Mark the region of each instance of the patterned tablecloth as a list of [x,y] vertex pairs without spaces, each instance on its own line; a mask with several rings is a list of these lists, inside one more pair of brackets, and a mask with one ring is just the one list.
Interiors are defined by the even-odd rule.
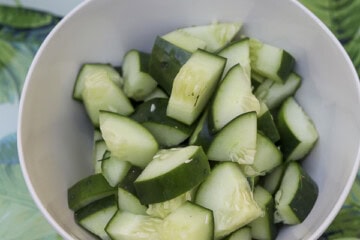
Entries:
[[[17,239],[33,240],[38,239],[61,239],[43,217],[30,197],[20,170],[16,144],[16,128],[21,91],[27,71],[37,50],[44,39],[65,13],[81,1],[42,1],[47,7],[47,12],[29,9],[31,1],[24,1],[25,7],[21,8],[9,8],[2,4],[7,3],[20,4],[20,1],[0,0],[0,139],[0,239],[4,240]],[[301,0],[301,2],[317,15],[335,34],[348,52],[360,76],[360,0]],[[322,237],[321,239],[360,238],[360,172],[351,192],[336,219]],[[61,9],[58,4],[65,2],[69,5]],[[53,2],[58,5],[52,9],[48,2]]]

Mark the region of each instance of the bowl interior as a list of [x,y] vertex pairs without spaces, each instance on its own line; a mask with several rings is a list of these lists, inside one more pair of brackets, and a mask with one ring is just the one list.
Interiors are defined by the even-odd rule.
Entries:
[[124,0],[93,0],[84,3],[64,19],[48,37],[36,56],[26,81],[21,102],[18,135],[20,160],[27,184],[37,204],[49,221],[65,239],[90,239],[89,235],[74,223],[73,214],[67,207],[67,188],[92,172],[91,154],[93,130],[81,105],[72,99],[72,88],[81,63],[88,62],[106,62],[119,65],[125,52],[132,48],[150,52],[155,37],[179,27],[200,24],[207,24],[213,21],[240,21],[244,22],[243,33],[288,50],[297,60],[296,70],[303,78],[303,83],[296,97],[313,120],[319,132],[320,138],[316,147],[304,162],[304,166],[319,185],[320,193],[314,209],[306,220],[301,224],[283,229],[277,239],[315,239],[326,229],[337,213],[348,193],[355,176],[359,164],[360,120],[360,104],[358,79],[349,59],[337,41],[319,21],[296,1],[282,0],[216,0],[212,1],[202,0],[195,1],[157,0],[140,1]]

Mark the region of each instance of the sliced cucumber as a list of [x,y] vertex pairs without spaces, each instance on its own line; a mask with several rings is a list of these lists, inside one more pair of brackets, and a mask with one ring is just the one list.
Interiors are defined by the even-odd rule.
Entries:
[[295,73],[290,73],[290,74],[284,83],[278,83],[268,79],[261,83],[258,87],[254,93],[258,99],[264,102],[269,109],[275,109],[280,106],[285,99],[293,95],[300,86],[301,84],[301,77]]
[[206,51],[214,52],[222,48],[230,42],[238,33],[242,27],[242,23],[238,22],[238,23],[233,22],[229,23],[223,22],[225,23],[215,23],[208,25],[203,25],[190,27],[182,28],[176,31],[182,31],[202,40],[206,42]]
[[242,227],[234,232],[230,235],[223,240],[252,240],[251,234],[251,230],[250,227]]
[[105,228],[109,220],[110,220],[117,210],[117,206],[115,197],[116,196],[112,195],[96,201],[82,208],[75,212],[75,221],[82,227],[93,234],[101,239],[106,240],[110,239],[108,235],[105,231]]
[[168,99],[169,97],[163,90],[158,87],[156,87],[144,100],[144,101],[148,101],[156,98],[163,98]]
[[259,102],[256,97],[252,93],[251,82],[250,78],[240,64],[237,64],[229,70],[224,79],[221,83],[215,94],[210,110],[209,122],[213,132],[216,132],[223,128],[225,125],[238,116],[244,113],[253,111],[258,112],[260,111],[260,106]]
[[209,126],[208,113],[209,113],[208,109],[206,109],[198,121],[196,126],[191,136],[190,135],[189,144],[192,145],[197,145],[202,147],[206,153],[214,137],[214,134],[210,131]]
[[128,191],[120,187],[118,189],[118,204],[119,210],[124,211],[130,212],[136,214],[146,215],[147,207],[141,204],[138,198],[134,195]]
[[85,82],[86,82],[88,78],[93,78],[97,76],[99,72],[101,72],[105,71],[107,74],[108,78],[114,82],[119,87],[123,85],[123,79],[117,71],[112,66],[108,64],[92,63],[87,63],[82,65],[81,69],[80,69],[74,86],[73,93],[73,97],[75,100],[82,101],[82,94],[85,86]]
[[279,189],[276,193],[275,198],[276,207],[275,218],[277,222],[280,221],[286,224],[297,224],[302,222],[308,215],[311,211],[315,203],[318,196],[318,188],[316,184],[313,180],[303,169],[298,162],[291,161],[287,166]]
[[189,147],[167,149],[161,150],[155,155],[153,159],[136,180],[134,183],[137,193],[142,204],[147,204],[163,202],[176,197],[186,192],[200,184],[208,175],[210,170],[209,164],[206,156],[201,147],[195,146],[187,146]]
[[250,54],[249,39],[247,38],[243,38],[243,39],[232,42],[219,51],[217,54],[227,59],[227,62],[224,70],[223,77],[224,77],[227,72],[236,64],[240,64],[249,78],[250,78],[251,74],[250,58]]
[[149,215],[155,217],[164,218],[174,211],[184,203],[187,201],[193,201],[195,196],[196,191],[197,187],[193,189],[172,199],[168,200],[164,202],[149,204],[148,208],[146,212]]
[[131,98],[137,101],[143,100],[157,87],[157,83],[152,77],[149,73],[149,67],[150,55],[146,53],[138,51],[133,49],[127,52],[124,57],[122,67],[124,80],[124,84],[123,88],[126,95]]
[[293,57],[289,53],[283,49],[264,43],[256,39],[250,38],[250,49],[251,67],[253,71],[274,81],[281,83],[285,82],[288,76],[293,69],[295,61]]
[[108,224],[105,230],[111,238],[113,240],[157,240],[161,239],[159,233],[159,229],[162,223],[162,220],[145,215],[141,215],[123,211],[117,211]]
[[131,165],[129,162],[123,161],[117,158],[116,156],[111,155],[107,158],[104,158],[101,162],[101,171],[103,175],[111,186],[115,187],[116,186],[122,181],[131,167]]
[[166,111],[168,104],[168,99],[156,98],[143,103],[137,107],[134,113],[131,118],[143,124],[142,125],[150,131],[160,145],[165,147],[169,147],[178,145],[188,138],[192,132],[194,126],[189,126],[167,116]]
[[176,30],[162,36],[163,39],[187,51],[191,53],[195,52],[198,49],[205,49],[207,45],[207,43],[203,40],[196,37],[182,30]]
[[171,43],[160,37],[157,37],[153,46],[150,60],[149,71],[152,77],[157,81],[159,85],[166,93],[170,95],[172,88],[173,82],[176,76],[180,69],[186,62],[191,56],[191,52],[187,51],[180,47]]
[[209,176],[200,186],[197,192],[195,203],[200,205],[213,211],[215,223],[215,239],[220,239],[243,226],[249,223],[261,215],[262,211],[253,198],[248,182],[237,163],[226,162],[217,165],[212,171]]
[[301,159],[307,155],[315,145],[318,138],[318,134],[316,128],[311,120],[302,108],[296,101],[293,97],[289,97],[282,105],[278,114],[278,122],[277,126],[281,137],[280,142],[280,147],[283,154],[285,160],[297,160]]
[[84,88],[82,92],[82,97],[85,108],[90,119],[95,127],[99,127],[99,111],[103,110],[115,112],[126,116],[131,114],[134,110],[131,103],[120,87],[115,84],[110,78],[109,74],[104,70],[100,70],[85,79],[84,84]]
[[106,144],[104,140],[99,140],[94,143],[93,154],[94,171],[95,175],[96,173],[100,173],[102,172],[101,167],[102,161],[104,154],[107,150]]
[[136,196],[137,196],[137,194],[134,186],[134,182],[140,174],[141,174],[142,170],[141,168],[135,166],[131,166],[131,167],[127,174],[124,178],[119,184],[118,186],[119,188],[123,188],[125,190]]
[[263,135],[258,133],[256,140],[256,152],[253,164],[249,165],[243,165],[242,168],[246,176],[257,176],[264,175],[282,163],[282,154],[276,145],[273,144],[271,140]]
[[150,132],[139,123],[129,118],[110,112],[100,112],[100,128],[104,139],[108,148],[112,155],[118,158],[122,161],[126,161],[136,166],[144,168],[152,159],[158,149],[158,144]]
[[257,122],[256,112],[249,112],[241,115],[237,117],[229,123],[220,131],[215,135],[214,139],[211,143],[207,152],[209,160],[222,161],[229,161],[236,162],[242,164],[252,164],[254,160],[256,151]]
[[275,205],[274,200],[271,194],[263,188],[259,186],[257,186],[254,191],[254,199],[263,210],[265,214],[252,221],[249,225],[251,229],[251,233],[252,239],[266,240],[271,239],[275,239],[277,234],[277,228],[274,222],[274,213]]
[[116,193],[116,189],[110,186],[106,180],[101,173],[95,174],[82,179],[73,185],[68,189],[68,205],[71,210],[76,211],[85,206],[95,201],[114,194]]
[[275,194],[278,189],[279,189],[281,182],[286,166],[286,164],[281,164],[273,169],[271,172],[264,176],[262,180],[261,179],[262,184],[261,184],[266,190],[272,194]]
[[276,142],[280,139],[280,136],[276,125],[272,114],[264,102],[260,101],[260,112],[258,116],[257,122],[258,130],[259,131],[269,138],[275,143]]
[[190,202],[186,202],[178,208],[164,219],[161,230],[161,239],[182,240],[213,240],[214,230],[214,221],[213,214],[211,210],[205,208]]
[[167,110],[167,115],[183,123],[190,125],[195,121],[204,109],[212,95],[222,74],[226,61],[226,59],[202,50],[196,50],[190,58],[181,68],[174,80]]

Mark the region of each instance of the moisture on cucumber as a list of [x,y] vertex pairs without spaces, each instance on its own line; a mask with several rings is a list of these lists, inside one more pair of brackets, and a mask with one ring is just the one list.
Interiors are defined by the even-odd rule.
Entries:
[[156,33],[149,52],[136,49],[125,51],[121,64],[115,67],[107,63],[84,63],[75,80],[72,97],[85,107],[85,112],[94,126],[94,140],[92,159],[94,170],[89,176],[79,180],[68,189],[68,206],[74,213],[74,218],[79,225],[101,239],[208,240],[275,239],[282,225],[299,224],[310,214],[318,195],[318,187],[302,166],[302,161],[316,145],[319,136],[314,123],[297,100],[296,92],[301,86],[301,75],[295,72],[295,58],[286,50],[248,36],[240,35],[241,22],[229,22],[197,26],[187,26],[164,33]]

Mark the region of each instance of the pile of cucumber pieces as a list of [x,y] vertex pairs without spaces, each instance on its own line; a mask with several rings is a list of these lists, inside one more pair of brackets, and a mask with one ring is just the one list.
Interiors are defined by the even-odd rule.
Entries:
[[275,239],[281,226],[300,223],[308,216],[318,196],[318,186],[302,168],[301,162],[313,148],[319,137],[313,123],[293,95],[301,85],[301,77],[294,71],[295,59],[287,51],[254,38],[241,36],[240,30],[243,24],[230,22],[180,28],[156,38],[150,54],[134,49],[127,51],[120,67],[107,64],[84,63],[80,70],[74,87],[73,98],[83,104],[95,130],[93,155],[94,173],[74,184],[68,191],[68,205],[74,212],[76,222],[85,229],[101,239],[152,239],[156,240],[267,239]]

